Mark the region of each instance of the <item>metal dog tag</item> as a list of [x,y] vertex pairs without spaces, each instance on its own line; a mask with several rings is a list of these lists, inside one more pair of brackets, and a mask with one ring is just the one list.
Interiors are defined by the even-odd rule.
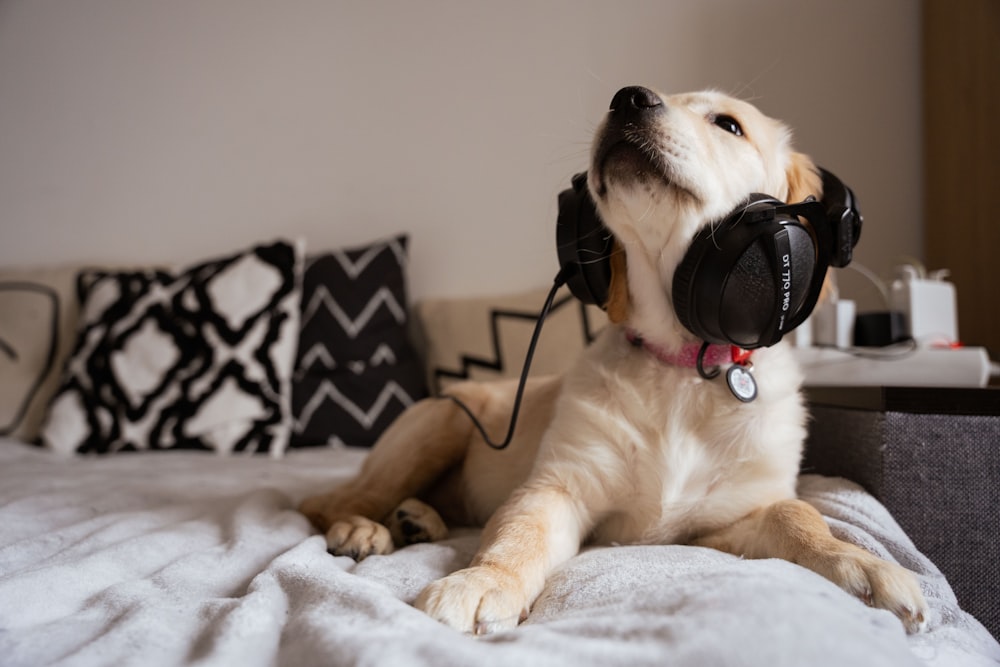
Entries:
[[733,364],[726,373],[726,380],[730,390],[737,399],[743,402],[748,403],[754,400],[757,396],[757,386],[752,374],[746,366],[738,364]]

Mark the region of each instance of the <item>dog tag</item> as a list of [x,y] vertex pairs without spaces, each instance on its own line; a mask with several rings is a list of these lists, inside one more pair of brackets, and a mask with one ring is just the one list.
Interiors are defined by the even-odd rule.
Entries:
[[738,364],[734,364],[729,369],[726,374],[727,383],[734,396],[741,401],[747,403],[753,401],[757,396],[757,386],[752,374],[745,366]]

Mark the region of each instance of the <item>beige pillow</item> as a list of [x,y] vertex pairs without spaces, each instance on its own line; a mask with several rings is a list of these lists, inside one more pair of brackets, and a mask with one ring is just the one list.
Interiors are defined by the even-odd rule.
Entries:
[[30,441],[37,437],[50,399],[57,389],[61,370],[73,347],[78,313],[78,306],[75,290],[76,268],[66,267],[40,270],[0,271],[0,435]]
[[[548,287],[535,290],[491,297],[431,299],[416,304],[418,330],[417,335],[424,354],[428,376],[428,386],[436,395],[460,379],[489,380],[519,376],[536,322],[548,292]],[[531,368],[531,376],[565,372],[607,321],[605,314],[598,307],[582,305],[564,286],[559,291],[541,333]]]

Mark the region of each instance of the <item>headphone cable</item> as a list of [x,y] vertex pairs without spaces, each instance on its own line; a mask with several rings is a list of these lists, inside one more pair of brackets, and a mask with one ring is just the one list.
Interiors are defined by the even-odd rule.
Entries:
[[[473,412],[465,403],[455,396],[450,394],[442,394],[442,398],[450,399],[465,412],[481,435],[487,445],[496,450],[504,450],[512,440],[531,364],[544,321],[548,315],[554,301],[557,292],[566,282],[571,272],[563,268],[557,273],[542,309],[539,314],[527,351],[513,405],[510,422],[506,436],[502,442],[496,443],[490,439],[483,425]],[[570,270],[577,269],[574,264]]]

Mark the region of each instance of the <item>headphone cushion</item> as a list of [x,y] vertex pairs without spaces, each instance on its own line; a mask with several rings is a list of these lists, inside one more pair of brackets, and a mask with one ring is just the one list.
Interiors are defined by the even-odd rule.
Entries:
[[613,237],[602,223],[586,188],[585,180],[574,177],[573,188],[562,191],[558,196],[559,212],[556,231],[557,253],[561,268],[567,275],[567,284],[574,296],[585,303],[605,307],[611,278],[610,255],[613,249]]
[[696,234],[675,273],[672,283],[672,294],[675,313],[682,325],[704,341],[722,344],[735,343],[749,348],[760,347],[759,333],[767,328],[772,308],[762,303],[762,294],[773,302],[776,290],[769,262],[757,239],[775,226],[762,219],[759,213],[769,211],[782,203],[764,194],[755,194],[720,222],[705,226]]
[[673,308],[678,319],[685,328],[701,338],[705,338],[705,333],[699,325],[700,320],[694,315],[695,303],[693,292],[695,281],[695,274],[704,254],[704,245],[697,242],[700,233],[695,238],[681,262],[676,269],[673,277],[671,293],[673,301]]

